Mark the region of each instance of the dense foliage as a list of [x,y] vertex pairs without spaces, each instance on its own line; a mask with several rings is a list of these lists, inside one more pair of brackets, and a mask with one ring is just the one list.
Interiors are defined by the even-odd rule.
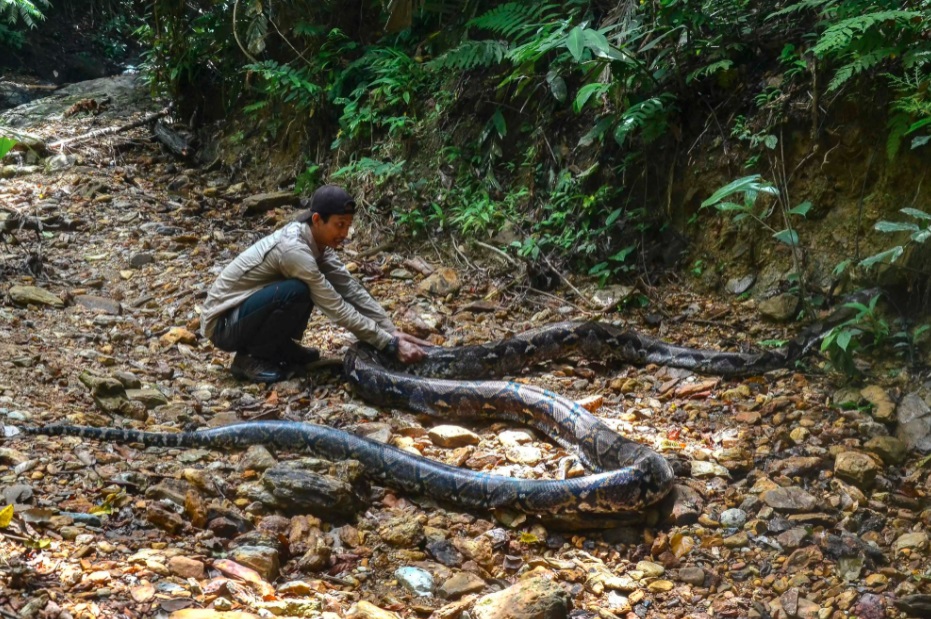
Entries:
[[[452,233],[487,239],[524,257],[572,260],[606,281],[668,252],[668,207],[674,177],[698,142],[719,141],[727,152],[740,152],[744,169],[774,181],[770,201],[754,206],[754,217],[780,241],[797,248],[800,240],[792,222],[811,207],[788,203],[782,134],[803,129],[816,144],[834,107],[851,100],[886,124],[887,156],[928,143],[931,104],[928,100],[931,2],[879,0],[570,0],[562,2],[471,0],[314,1],[260,2],[253,0],[156,0],[144,6],[144,24],[135,31],[145,45],[144,64],[155,88],[177,100],[183,118],[197,124],[241,113],[251,116],[267,140],[305,160],[296,185],[304,190],[325,179],[395,190],[388,215],[413,234]],[[34,21],[45,1],[3,0],[3,13],[12,23]],[[106,5],[113,17],[130,13],[127,0]],[[664,244],[648,252],[651,238]],[[862,92],[874,93],[871,101],[860,101]]]

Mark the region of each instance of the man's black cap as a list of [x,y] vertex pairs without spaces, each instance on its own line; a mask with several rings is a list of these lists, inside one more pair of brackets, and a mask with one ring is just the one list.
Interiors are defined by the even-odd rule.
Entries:
[[311,212],[330,215],[355,215],[356,203],[353,197],[344,189],[336,185],[326,185],[317,189],[311,197],[309,208]]

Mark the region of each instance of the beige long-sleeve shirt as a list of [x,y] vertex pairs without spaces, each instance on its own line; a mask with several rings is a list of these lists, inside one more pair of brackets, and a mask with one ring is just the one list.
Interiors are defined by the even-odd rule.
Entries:
[[209,291],[202,309],[201,330],[205,337],[210,337],[224,312],[239,305],[255,292],[274,282],[286,279],[299,279],[308,285],[312,302],[329,318],[352,333],[361,340],[381,349],[389,343],[396,329],[383,309],[368,292],[346,269],[332,248],[318,249],[307,223],[293,222],[256,242],[225,267]]

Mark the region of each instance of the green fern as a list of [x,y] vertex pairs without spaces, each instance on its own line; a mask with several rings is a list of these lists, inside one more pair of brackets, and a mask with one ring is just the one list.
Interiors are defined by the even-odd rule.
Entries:
[[49,0],[0,0],[0,17],[11,25],[15,25],[20,22],[31,28],[36,27],[38,21],[45,19],[42,9],[49,8],[50,4]]
[[828,86],[828,91],[833,91],[839,88],[853,77],[861,73],[874,68],[887,59],[893,56],[896,50],[893,48],[887,48],[883,47],[862,55],[858,55],[851,61],[837,69],[834,76]]
[[426,64],[429,68],[437,70],[445,69],[468,70],[478,67],[488,67],[498,64],[504,60],[509,48],[507,43],[495,40],[487,40],[473,41],[469,40],[439,56]]
[[489,31],[508,40],[517,41],[536,32],[542,22],[549,22],[555,20],[561,12],[560,5],[527,1],[523,2],[510,2],[499,6],[471,20],[468,25]]
[[819,9],[823,7],[830,7],[836,3],[836,0],[802,0],[802,1],[784,8],[768,15],[766,19],[771,19],[797,13],[811,9]]
[[913,19],[922,17],[922,13],[913,11],[891,10],[887,11],[879,11],[845,19],[827,28],[812,51],[816,56],[823,57],[829,55],[841,53],[850,48],[873,27],[892,21],[899,23],[908,23]]

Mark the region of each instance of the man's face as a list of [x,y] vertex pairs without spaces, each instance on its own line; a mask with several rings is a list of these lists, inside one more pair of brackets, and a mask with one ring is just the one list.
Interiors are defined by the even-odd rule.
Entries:
[[311,221],[311,229],[313,237],[319,248],[330,247],[336,250],[343,243],[348,236],[353,220],[353,215],[331,215],[325,223],[322,217],[317,213],[313,213]]

